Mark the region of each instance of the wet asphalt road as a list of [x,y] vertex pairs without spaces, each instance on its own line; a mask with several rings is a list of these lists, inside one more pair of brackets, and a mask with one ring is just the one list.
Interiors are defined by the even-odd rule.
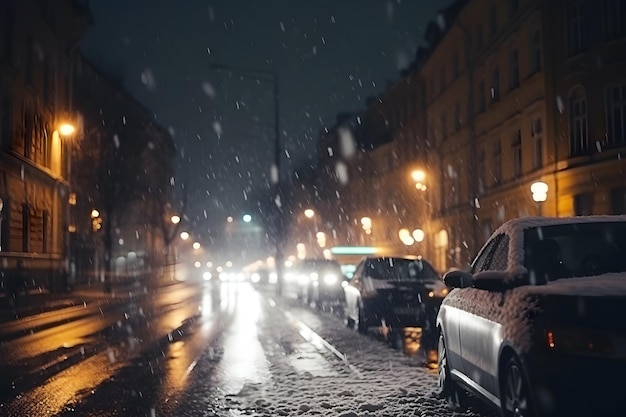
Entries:
[[300,320],[317,321],[315,310],[296,306],[288,300],[278,298],[273,290],[258,290],[246,282],[215,285],[199,282],[175,282],[158,288],[144,289],[114,300],[98,301],[36,317],[25,323],[4,326],[0,331],[0,371],[3,377],[0,387],[0,416],[183,416],[244,415],[232,410],[231,397],[251,387],[271,387],[272,358],[287,358],[295,373],[324,377],[345,372],[345,364],[331,346],[322,348],[304,340]]

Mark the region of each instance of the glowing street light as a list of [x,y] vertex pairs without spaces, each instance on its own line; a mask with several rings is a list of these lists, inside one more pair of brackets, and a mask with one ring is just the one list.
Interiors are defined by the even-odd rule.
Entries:
[[193,249],[197,250],[200,249],[201,246],[199,242],[194,242],[192,246],[193,248]]
[[172,215],[170,220],[173,224],[177,224],[180,223],[181,219],[180,216],[176,215]]
[[183,240],[188,240],[190,236],[190,234],[188,232],[184,231],[180,233],[180,238]]
[[315,215],[315,211],[311,209],[307,209],[304,211],[304,215],[308,218],[310,219],[314,217]]
[[71,135],[75,133],[76,129],[72,124],[66,123],[64,123],[59,126],[59,133],[63,136],[67,136]]
[[548,186],[545,182],[538,181],[531,184],[530,188],[532,195],[533,200],[537,203],[538,209],[538,215],[542,217],[542,204],[547,200]]
[[243,214],[242,220],[246,223],[250,223],[252,219],[251,215],[247,214],[245,214],[244,216]]

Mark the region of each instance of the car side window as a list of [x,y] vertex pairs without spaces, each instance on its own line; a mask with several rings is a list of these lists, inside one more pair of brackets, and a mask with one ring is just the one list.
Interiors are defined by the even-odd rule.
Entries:
[[500,240],[502,235],[498,235],[487,244],[487,245],[479,254],[472,266],[472,273],[475,273],[487,270],[489,269],[489,265],[491,261],[493,253]]
[[501,236],[498,240],[497,244],[490,257],[489,262],[486,266],[485,270],[502,271],[506,271],[508,267],[509,238],[507,234]]

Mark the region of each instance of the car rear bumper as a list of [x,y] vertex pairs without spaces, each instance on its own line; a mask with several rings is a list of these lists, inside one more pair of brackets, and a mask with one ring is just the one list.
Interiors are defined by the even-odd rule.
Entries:
[[531,355],[532,359],[527,359],[527,367],[535,404],[538,409],[540,415],[551,416],[591,414],[607,416],[622,415],[626,407],[626,359],[612,359],[574,355],[549,354]]

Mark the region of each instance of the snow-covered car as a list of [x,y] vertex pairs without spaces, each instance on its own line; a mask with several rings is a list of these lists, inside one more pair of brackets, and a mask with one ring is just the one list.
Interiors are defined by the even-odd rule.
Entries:
[[345,287],[347,325],[351,327],[356,327],[359,332],[366,333],[370,327],[383,327],[392,344],[397,344],[402,331],[406,327],[434,328],[434,323],[441,300],[447,295],[448,290],[441,278],[430,264],[421,257],[367,257],[358,264],[353,277]]
[[444,275],[445,284],[453,288],[442,304],[436,320],[439,332],[438,353],[438,370],[441,393],[452,407],[462,406],[468,391],[501,410],[504,416],[592,415],[609,415],[626,410],[626,398],[623,394],[626,365],[626,222],[626,216],[589,216],[568,218],[526,218],[510,220],[497,229],[480,250],[469,271],[451,271]]

